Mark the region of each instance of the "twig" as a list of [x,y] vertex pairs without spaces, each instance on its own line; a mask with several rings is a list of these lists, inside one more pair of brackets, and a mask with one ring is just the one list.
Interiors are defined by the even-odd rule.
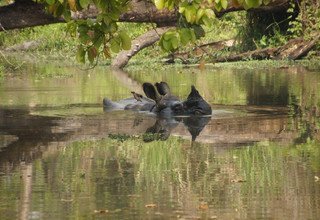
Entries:
[[7,32],[7,31],[0,22],[0,29],[1,27],[2,31]]

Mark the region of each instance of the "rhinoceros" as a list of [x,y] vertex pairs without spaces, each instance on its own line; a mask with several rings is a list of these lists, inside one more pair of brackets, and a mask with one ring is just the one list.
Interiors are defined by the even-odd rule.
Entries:
[[129,110],[151,112],[157,115],[167,117],[178,116],[207,115],[211,115],[212,111],[211,107],[202,97],[199,93],[195,86],[191,85],[191,91],[185,101],[181,101],[175,96],[171,94],[171,90],[166,82],[161,82],[153,84],[147,82],[142,85],[146,97],[136,93],[132,91],[133,97],[125,99],[115,102],[107,98],[104,98],[103,103],[104,108],[106,111],[123,109],[124,110]]

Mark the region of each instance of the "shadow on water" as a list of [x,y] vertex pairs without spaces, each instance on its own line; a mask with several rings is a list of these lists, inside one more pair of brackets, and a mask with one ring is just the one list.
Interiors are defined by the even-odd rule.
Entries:
[[[317,219],[320,215],[320,180],[319,115],[320,92],[318,86],[320,79],[319,74],[276,71],[264,73],[210,70],[200,74],[189,73],[173,74],[169,71],[149,74],[132,73],[129,83],[97,69],[95,73],[84,73],[73,78],[44,80],[25,79],[23,83],[18,79],[10,79],[7,84],[0,84],[0,97],[3,102],[0,106],[0,195],[0,219],[7,219],[90,219],[94,218],[127,219],[255,219],[259,218],[282,219]],[[103,112],[101,101],[104,95],[115,99],[125,98],[136,82],[167,80],[179,98],[187,96],[191,84],[197,85],[201,90],[203,96],[212,103],[213,112],[211,117],[186,117],[163,119],[149,115],[128,111]]]

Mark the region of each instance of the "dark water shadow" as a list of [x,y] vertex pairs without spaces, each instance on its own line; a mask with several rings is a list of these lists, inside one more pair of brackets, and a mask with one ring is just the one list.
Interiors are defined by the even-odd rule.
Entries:
[[197,136],[199,136],[200,133],[209,122],[211,118],[211,116],[187,116],[189,117],[161,118],[157,118],[155,124],[148,128],[147,129],[143,136],[143,141],[148,142],[156,140],[162,140],[164,141],[168,139],[171,133],[175,127],[177,127],[179,123],[182,123],[184,126],[189,132],[190,133],[192,142],[196,140]]

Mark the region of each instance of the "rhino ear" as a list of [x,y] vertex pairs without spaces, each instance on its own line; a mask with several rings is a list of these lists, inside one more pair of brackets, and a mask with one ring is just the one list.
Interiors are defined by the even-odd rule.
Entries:
[[143,83],[143,90],[147,97],[155,101],[159,100],[158,99],[158,95],[156,91],[154,86],[150,83]]
[[193,84],[191,87],[191,91],[187,99],[202,98],[198,91]]
[[161,82],[159,83],[155,83],[156,88],[160,95],[163,95],[170,94],[170,89],[167,83],[165,82]]

